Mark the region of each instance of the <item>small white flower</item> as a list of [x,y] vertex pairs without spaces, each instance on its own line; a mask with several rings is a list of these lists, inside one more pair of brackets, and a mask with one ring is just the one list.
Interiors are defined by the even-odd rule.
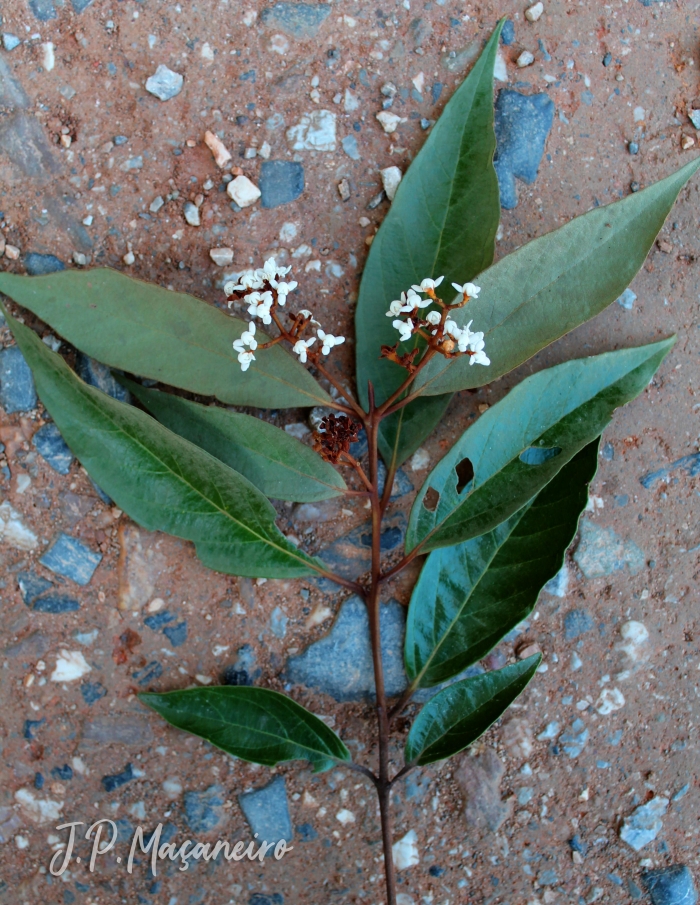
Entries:
[[251,361],[255,360],[255,357],[253,353],[249,351],[241,351],[238,355],[238,361],[240,362],[242,371],[247,371],[250,365]]
[[256,328],[254,323],[252,321],[248,326],[248,330],[243,332],[240,338],[232,343],[234,350],[240,353],[246,352],[246,346],[251,350],[256,349],[258,344],[254,337]]
[[320,327],[320,324],[313,316],[312,312],[307,309],[302,309],[298,313],[308,320],[313,324]]
[[415,292],[421,292],[425,293],[438,287],[444,279],[444,275],[434,280],[429,278],[423,279],[419,285],[415,284],[411,287]]
[[293,352],[299,356],[301,362],[304,363],[307,361],[307,353],[310,346],[314,344],[316,340],[316,336],[306,340],[298,340],[293,347]]
[[395,317],[402,313],[403,307],[403,302],[400,300],[395,300],[391,302],[389,309],[386,313],[386,317]]
[[483,351],[479,350],[474,354],[470,356],[470,365],[473,365],[474,363],[483,365],[487,366],[490,365],[490,360]]
[[273,281],[272,284],[277,291],[278,297],[278,302],[281,306],[285,306],[286,299],[288,294],[296,289],[299,284],[295,281],[288,282],[280,281]]
[[256,271],[251,270],[240,273],[238,285],[231,281],[226,283],[224,287],[224,291],[227,296],[232,294],[236,291],[246,291],[250,289],[261,289],[263,286],[263,282]]
[[256,276],[261,280],[273,284],[278,278],[287,274],[291,269],[291,267],[279,267],[276,265],[274,257],[271,257],[267,260],[266,260],[263,267],[255,271]]
[[399,332],[400,337],[400,341],[405,342],[409,340],[414,330],[414,324],[410,319],[404,322],[404,321],[397,319],[392,322],[392,326]]
[[458,292],[469,298],[478,298],[478,296],[481,288],[470,282],[462,284],[452,283],[453,288]]
[[345,341],[345,337],[341,336],[337,337],[326,333],[321,329],[317,330],[318,337],[321,341],[323,345],[322,348],[322,353],[327,356],[333,347],[341,344]]
[[440,322],[441,316],[440,312],[435,310],[428,312],[425,319],[430,325],[437,326]]
[[462,331],[460,327],[452,319],[448,318],[445,322],[444,327],[445,332],[451,336],[456,340],[459,341],[462,336]]

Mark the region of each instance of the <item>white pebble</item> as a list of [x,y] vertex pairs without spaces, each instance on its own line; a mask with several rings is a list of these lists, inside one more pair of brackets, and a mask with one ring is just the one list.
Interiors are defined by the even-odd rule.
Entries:
[[188,224],[194,227],[200,226],[200,217],[199,210],[194,203],[187,201],[184,206],[183,213]]
[[7,500],[0,505],[0,540],[17,549],[30,550],[35,549],[38,543],[38,539],[34,532],[23,524],[18,513],[11,506]]
[[91,215],[86,216],[82,221],[83,225],[90,227],[94,221],[94,217]]
[[544,11],[544,7],[542,2],[538,2],[525,11],[525,16],[528,21],[532,22],[536,22],[540,18]]
[[29,841],[27,837],[18,834],[15,838],[15,842],[18,849],[23,850],[29,847]]
[[257,150],[253,146],[245,149],[244,155],[244,159],[250,160],[255,158],[257,154]]
[[336,819],[344,826],[350,824],[355,823],[355,815],[350,811],[346,809],[341,809],[336,815]]
[[634,122],[640,122],[645,120],[645,112],[644,107],[638,106],[634,108],[633,114]]
[[78,252],[74,252],[72,256],[73,262],[77,265],[83,267],[88,264],[88,257],[83,254]]
[[279,233],[279,238],[282,243],[287,244],[292,242],[298,234],[298,225],[293,222],[285,222],[281,227]]
[[41,48],[43,52],[42,61],[42,65],[45,71],[49,72],[53,70],[55,65],[55,61],[54,46],[52,42],[48,42],[41,45]]
[[131,250],[124,255],[122,261],[128,266],[133,265],[135,261],[135,256]]
[[61,811],[63,807],[63,801],[55,801],[48,799],[37,799],[33,790],[25,788],[21,788],[15,792],[15,799],[19,805],[25,817],[26,817],[37,823],[55,823],[61,815]]
[[402,172],[398,166],[392,166],[380,170],[381,179],[386,194],[391,202],[394,198],[397,190],[402,178]]
[[150,601],[147,607],[147,611],[150,613],[155,613],[162,609],[165,605],[165,601],[161,598],[155,598]]
[[392,850],[394,863],[397,870],[403,870],[420,863],[417,844],[417,835],[414,830],[410,830],[403,838],[394,843]]
[[206,41],[202,46],[200,52],[201,56],[205,61],[210,62],[214,60],[214,52],[210,45]]
[[380,123],[385,133],[390,134],[396,131],[399,124],[406,121],[406,119],[388,111],[382,111],[376,114],[376,118]]
[[494,79],[503,82],[508,82],[508,76],[506,62],[503,56],[499,51],[496,56],[494,67]]
[[165,202],[163,198],[159,195],[150,203],[149,210],[153,213],[157,213],[163,206]]
[[595,704],[595,708],[600,715],[607,715],[622,708],[625,704],[625,700],[624,696],[620,690],[616,688],[604,688]]
[[534,56],[531,52],[527,51],[523,51],[517,59],[516,64],[519,68],[524,68],[530,65],[534,62]]
[[205,143],[212,153],[218,166],[222,169],[232,158],[232,156],[221,140],[213,133],[207,130],[204,136]]
[[240,175],[227,184],[227,192],[230,198],[234,201],[242,208],[250,206],[256,202],[260,198],[261,193],[257,186],[246,176]]
[[271,145],[265,140],[258,150],[258,156],[264,159],[269,159],[271,155]]
[[19,258],[20,252],[19,248],[9,244],[5,246],[5,255],[8,259],[12,260],[16,260]]
[[421,471],[428,467],[430,460],[430,456],[426,449],[420,447],[413,455],[410,461],[410,466],[413,471]]
[[62,650],[57,658],[56,667],[50,677],[52,681],[59,682],[69,682],[76,681],[92,670],[80,651],[72,651]]
[[216,265],[222,267],[230,265],[233,261],[234,255],[233,249],[226,247],[217,248],[211,249],[209,253],[211,259]]
[[170,777],[163,781],[162,788],[166,795],[170,799],[175,799],[181,794],[183,789],[182,785],[177,778]]

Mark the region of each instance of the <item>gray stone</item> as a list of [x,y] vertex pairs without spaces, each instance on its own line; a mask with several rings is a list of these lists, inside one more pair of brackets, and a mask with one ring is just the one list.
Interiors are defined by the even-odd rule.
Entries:
[[[336,572],[347,578],[354,577],[368,569],[371,561],[371,532],[369,523],[364,523],[336,540],[317,555]],[[402,512],[385,519],[381,539],[381,549],[385,554],[397,549],[403,542],[406,528],[406,519]],[[322,590],[330,592],[337,590],[337,586],[325,579],[315,581]]]
[[285,2],[278,2],[274,6],[263,9],[260,15],[261,22],[266,26],[282,32],[293,38],[312,38],[317,35],[321,26],[330,13],[331,5],[322,3]]
[[306,150],[325,151],[334,151],[336,147],[336,131],[337,115],[331,111],[322,109],[303,114],[298,123],[288,129],[286,135],[291,150],[296,151]]
[[80,609],[80,602],[69,596],[53,593],[54,586],[52,582],[32,572],[20,572],[17,576],[18,585],[25,604],[31,609],[37,612],[55,614],[74,611]]
[[116,380],[109,367],[79,352],[76,358],[76,370],[80,377],[88,384],[101,390],[105,393],[122,402],[131,402],[131,397],[127,390]]
[[564,622],[565,636],[567,640],[574,640],[592,629],[594,624],[592,619],[586,611],[578,609],[574,609],[565,615]]
[[589,738],[589,732],[582,720],[578,717],[572,724],[570,728],[563,733],[559,739],[559,744],[570,759],[576,758],[581,754]]
[[[329,633],[324,637],[311,645],[301,654],[288,660],[286,674],[288,681],[309,687],[330,695],[339,701],[367,699],[374,695],[374,677],[369,635],[369,624],[366,607],[359,597],[353,596],[344,602]],[[402,655],[405,620],[405,610],[396,600],[381,606],[381,631],[386,691],[389,696],[399,695],[407,685]]]
[[349,135],[344,137],[341,142],[343,150],[352,160],[360,160],[361,158],[357,140],[355,135]]
[[689,109],[688,114],[689,118],[696,129],[700,130],[700,109]]
[[441,60],[442,65],[447,71],[459,73],[465,71],[474,61],[479,55],[481,51],[481,42],[477,40],[455,51],[443,54]]
[[278,605],[272,612],[270,619],[270,629],[273,635],[282,640],[286,635],[287,630],[288,618]]
[[561,598],[565,597],[568,589],[569,573],[567,562],[565,562],[562,567],[556,575],[546,583],[543,589],[548,594]]
[[167,66],[160,64],[157,68],[156,73],[147,79],[145,86],[147,91],[157,97],[162,101],[166,101],[175,97],[181,92],[183,86],[184,80],[182,75],[171,70]]
[[513,44],[515,40],[515,30],[513,21],[509,19],[504,24],[501,33],[501,41],[504,45],[509,46]]
[[83,586],[88,584],[102,559],[102,555],[93,551],[80,541],[68,535],[61,533],[54,543],[40,559],[40,563],[53,572],[70,579]]
[[671,471],[678,469],[684,470],[689,477],[697,477],[700,473],[700,453],[694,453],[682,457],[666,467],[655,470],[644,475],[639,479],[641,484],[647,489],[651,489],[657,481],[662,480],[668,482],[670,478]]
[[81,741],[81,748],[97,750],[101,749],[106,745],[138,747],[145,747],[153,743],[153,735],[151,726],[152,718],[136,713],[122,714],[110,714],[98,717],[84,724]]
[[79,14],[81,13],[90,6],[91,6],[94,0],[72,0],[72,5],[75,12]]
[[189,225],[196,227],[200,226],[200,215],[199,210],[195,204],[189,201],[184,204],[183,213],[186,220]]
[[638,807],[629,816],[625,818],[619,832],[620,838],[636,851],[640,850],[655,839],[663,827],[662,818],[666,813],[669,803],[667,798],[656,796],[646,803]]
[[55,423],[51,422],[46,424],[34,434],[32,441],[38,452],[52,468],[60,474],[65,475],[69,473],[74,458]]
[[67,265],[54,255],[31,252],[25,256],[24,261],[26,272],[32,276],[44,275],[65,270]]
[[224,788],[217,783],[200,792],[191,791],[184,794],[184,804],[186,820],[191,830],[195,833],[205,833],[215,828],[221,824],[225,815],[224,806],[226,795]]
[[41,124],[34,118],[18,111],[13,115],[2,119],[0,126],[0,150],[4,152],[15,167],[21,171],[24,176],[40,181],[46,182],[60,171],[60,167],[49,144]]
[[495,127],[497,146],[494,164],[498,178],[502,207],[509,210],[517,206],[516,177],[527,184],[532,184],[537,177],[539,167],[544,151],[546,140],[552,125],[555,107],[553,101],[545,94],[525,95],[513,90],[504,89],[499,92],[495,107]]
[[256,655],[251,645],[247,644],[238,649],[236,661],[231,665],[226,667],[223,673],[222,680],[223,684],[236,686],[241,685],[250,686],[261,674],[261,669],[257,667]]
[[3,46],[6,51],[11,51],[17,47],[21,44],[21,39],[15,35],[10,33],[3,33],[2,39],[3,41]]
[[637,297],[635,293],[631,289],[627,288],[622,294],[621,296],[616,299],[617,303],[626,310],[632,310]]
[[261,192],[261,207],[266,208],[273,208],[293,201],[301,195],[305,186],[303,165],[299,162],[276,160],[269,160],[262,163],[260,171],[259,187]]
[[238,801],[253,834],[258,833],[258,842],[264,841],[274,845],[281,840],[288,842],[293,838],[293,830],[289,812],[285,778],[277,777],[263,788],[238,795]]
[[423,45],[426,40],[432,35],[433,30],[429,20],[421,18],[414,18],[409,26],[409,33],[413,41],[415,47],[419,47]]
[[6,413],[25,412],[33,410],[37,404],[37,398],[32,373],[20,350],[16,345],[0,351],[0,404]]
[[610,528],[603,528],[590,520],[582,520],[580,528],[580,541],[573,557],[586,578],[597,578],[606,576],[627,569],[633,576],[645,568],[645,555],[632,540],[624,540]]
[[642,880],[650,894],[653,905],[695,905],[698,901],[698,895],[690,871],[686,865],[677,864],[664,868],[647,871],[642,874]]
[[41,21],[48,21],[57,18],[57,13],[52,0],[29,0],[29,6],[35,17]]
[[495,833],[511,815],[514,803],[510,800],[502,800],[501,796],[500,785],[505,769],[504,765],[492,748],[486,748],[479,756],[463,755],[455,777],[465,800],[464,818],[468,825],[483,832]]

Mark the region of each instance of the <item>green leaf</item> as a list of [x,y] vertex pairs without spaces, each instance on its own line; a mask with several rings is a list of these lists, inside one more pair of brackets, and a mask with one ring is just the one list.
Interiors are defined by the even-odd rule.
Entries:
[[288,697],[269,689],[241,686],[224,686],[173,691],[161,694],[141,693],[138,698],[175,727],[203,738],[218,748],[243,760],[271,767],[285,761],[306,760],[314,766],[314,772],[320,772],[351,759],[350,753],[342,741],[324,722]]
[[[44,276],[31,277],[0,272],[0,291],[31,311],[75,347],[109,366],[203,395],[214,396],[224,403],[269,408],[325,405],[331,400],[305,368],[279,345],[260,351],[247,372],[242,372],[231,343],[248,327],[245,323],[190,295],[169,291],[157,285],[144,282],[107,268],[69,270]],[[259,342],[265,341],[264,334],[258,334]]]
[[52,353],[33,331],[6,314],[9,326],[34,375],[37,392],[71,450],[99,486],[136,522],[149,530],[160,530],[194,542],[198,556],[205,565],[222,572],[245,576],[290,577],[310,575],[323,570],[322,564],[313,560],[288,541],[275,525],[276,510],[252,483],[209,454],[175,434],[135,407],[118,401],[81,381],[58,354]]
[[338,472],[315,452],[297,439],[279,428],[253,416],[231,412],[216,406],[204,406],[175,395],[160,392],[122,378],[123,382],[134,396],[166,427],[205,450],[244,476],[267,496],[274,499],[308,502],[321,500],[340,495],[346,488],[346,484]]
[[405,747],[405,759],[407,764],[424,765],[451,757],[463,750],[479,738],[507,709],[522,692],[532,678],[541,660],[539,654],[499,670],[457,682],[437,694],[422,708],[411,729]]
[[480,296],[452,315],[459,326],[473,320],[472,329],[485,333],[486,352],[491,360],[491,366],[470,366],[466,356],[448,360],[439,355],[417,376],[416,385],[422,394],[435,395],[484,385],[507,373],[561,336],[598,314],[622,293],[642,265],[681,188],[700,166],[699,157],[665,179],[616,203],[590,211],[552,232],[527,244],[501,260],[479,276]]
[[[493,125],[493,72],[502,24],[498,24],[478,61],[445,108],[401,182],[390,209],[372,243],[362,278],[356,312],[357,384],[362,401],[366,404],[368,379],[373,382],[377,403],[381,403],[402,384],[407,372],[399,366],[379,357],[381,344],[393,345],[399,337],[385,314],[392,300],[399,298],[401,292],[426,277],[445,275],[445,284],[469,281],[492,263],[500,212],[498,185],[493,163],[495,136]],[[394,460],[397,467],[419,445],[435,423],[435,410],[425,418],[425,432],[420,432],[422,405],[416,404],[411,420],[411,439],[395,435],[407,426],[400,418],[382,425],[381,449],[388,466]]]
[[426,560],[412,595],[407,618],[404,659],[407,673],[413,687],[431,687],[450,679],[481,659],[507,634],[532,612],[542,588],[561,568],[566,550],[575,536],[580,515],[587,503],[589,484],[596,472],[599,438],[581,449],[537,495],[513,516],[489,532],[458,545],[433,551]]
[[600,435],[617,407],[624,404],[642,392],[676,339],[672,338],[656,343],[567,362],[528,377],[485,413],[468,429],[428,476],[413,505],[406,540],[407,552],[418,546],[422,552],[461,542],[485,533],[510,517],[540,491],[579,450]]

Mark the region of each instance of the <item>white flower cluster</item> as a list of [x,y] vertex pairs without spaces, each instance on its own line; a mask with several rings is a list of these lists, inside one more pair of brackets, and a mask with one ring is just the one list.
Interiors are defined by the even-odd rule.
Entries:
[[[262,268],[246,271],[240,274],[237,283],[232,281],[225,284],[224,289],[226,295],[231,296],[236,292],[246,292],[242,301],[248,305],[248,314],[261,320],[264,325],[269,325],[272,321],[272,311],[275,304],[285,306],[288,295],[298,287],[297,281],[285,281],[280,279],[288,274],[292,267],[277,267],[274,258],[269,258]],[[333,347],[342,344],[346,339],[342,336],[337,336],[324,332],[309,310],[303,309],[299,312],[304,319],[317,327],[317,336],[306,339],[299,338],[299,330],[293,338],[285,334],[286,338],[296,340],[293,344],[293,352],[299,356],[301,363],[306,363],[310,347],[319,339],[321,343],[321,354],[328,355]],[[255,338],[255,324],[251,321],[247,330],[233,344],[243,371],[247,370],[255,357],[253,353],[258,344]]]
[[[392,326],[398,331],[401,342],[407,342],[421,327],[420,321],[427,323],[433,336],[437,334],[443,318],[439,310],[434,309],[419,317],[415,321],[410,317],[401,320],[401,315],[413,315],[437,301],[435,291],[445,278],[442,276],[434,280],[427,278],[414,285],[406,292],[402,292],[400,299],[392,301],[385,316],[397,318],[392,321]],[[469,354],[471,364],[489,365],[490,361],[483,350],[485,346],[483,333],[470,331],[472,320],[465,328],[460,328],[455,321],[447,317],[443,325],[443,335],[451,337],[456,344],[459,352]],[[480,288],[471,282],[462,284],[452,283],[453,288],[463,295],[463,303],[479,296]]]

